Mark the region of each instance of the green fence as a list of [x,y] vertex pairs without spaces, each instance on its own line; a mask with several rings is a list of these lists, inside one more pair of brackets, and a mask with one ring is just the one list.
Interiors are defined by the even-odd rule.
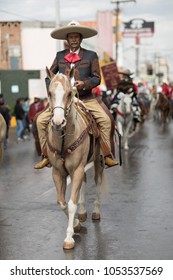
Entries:
[[3,93],[4,98],[6,103],[8,104],[10,108],[13,108],[15,104],[17,99],[21,97],[25,98],[29,96],[29,90],[28,83],[29,79],[40,79],[40,70],[13,70],[0,70],[0,93]]

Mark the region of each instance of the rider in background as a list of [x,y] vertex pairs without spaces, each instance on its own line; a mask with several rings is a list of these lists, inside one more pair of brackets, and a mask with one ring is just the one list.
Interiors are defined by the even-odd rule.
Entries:
[[117,91],[112,101],[112,105],[113,104],[117,107],[121,98],[121,95],[124,94],[131,94],[132,92],[132,103],[134,110],[134,118],[139,122],[141,121],[140,114],[141,116],[141,111],[137,98],[138,89],[137,85],[133,82],[133,78],[131,76],[134,74],[132,73],[131,73],[129,69],[127,69],[123,71],[125,72],[119,72],[120,76],[120,80],[121,79],[117,86]]
[[34,98],[34,102],[30,104],[29,111],[28,115],[29,121],[32,125],[32,132],[34,135],[35,127],[34,118],[37,113],[42,111],[45,108],[43,102],[39,99],[41,98],[35,97]]
[[138,85],[138,101],[141,97],[141,99],[147,106],[150,104],[150,91],[143,82],[139,82]]
[[172,101],[173,103],[173,82],[170,82],[169,86],[170,86],[169,90],[169,94],[170,98]]
[[167,81],[165,80],[163,80],[162,83],[161,88],[162,86],[162,93],[166,95],[168,98],[169,100],[171,97],[170,88]]

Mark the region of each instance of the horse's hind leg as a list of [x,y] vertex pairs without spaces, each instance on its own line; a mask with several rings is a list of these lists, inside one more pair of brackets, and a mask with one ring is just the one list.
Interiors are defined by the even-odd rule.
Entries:
[[78,207],[78,218],[80,222],[85,222],[87,218],[87,212],[85,206],[85,198],[86,182],[86,173],[84,176],[84,180],[81,187],[79,196]]
[[92,213],[92,220],[100,220],[100,194],[101,188],[102,186],[105,187],[103,179],[104,173],[103,174],[104,170],[102,166],[101,168],[100,159],[98,159],[94,162],[95,174],[95,178],[94,178],[96,186],[96,196],[94,201],[94,205]]
[[129,146],[128,139],[130,129],[132,122],[131,120],[128,124],[124,133],[124,148],[125,150],[129,150]]

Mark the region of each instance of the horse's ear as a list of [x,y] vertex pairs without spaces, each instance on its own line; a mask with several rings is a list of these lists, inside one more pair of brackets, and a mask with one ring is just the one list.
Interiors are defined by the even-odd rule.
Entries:
[[132,92],[129,94],[132,99],[134,93]]
[[52,80],[52,79],[55,75],[50,69],[49,70],[47,66],[46,68],[46,72],[49,79]]

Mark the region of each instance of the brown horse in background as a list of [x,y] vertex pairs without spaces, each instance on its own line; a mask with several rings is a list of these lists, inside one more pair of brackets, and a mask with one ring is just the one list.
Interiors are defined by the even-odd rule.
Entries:
[[166,94],[160,93],[159,92],[159,97],[155,108],[160,114],[160,121],[163,123],[167,123],[169,122],[169,118],[171,110],[170,102]]
[[139,105],[139,106],[141,110],[141,119],[142,123],[145,121],[148,116],[150,108],[150,101],[146,98],[144,94],[139,94],[137,97],[137,98]]
[[4,152],[4,141],[6,134],[7,127],[6,124],[4,117],[3,118],[2,114],[0,114],[0,166],[1,166],[3,162]]

